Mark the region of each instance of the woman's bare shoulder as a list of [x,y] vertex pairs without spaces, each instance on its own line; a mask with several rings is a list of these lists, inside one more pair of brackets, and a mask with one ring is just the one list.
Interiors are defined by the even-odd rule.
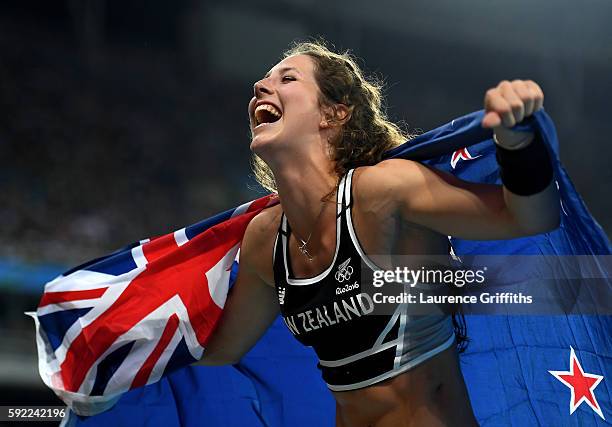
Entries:
[[278,229],[282,212],[282,208],[280,203],[265,209],[255,216],[248,225],[244,236],[260,244],[268,240],[272,237],[273,240]]
[[272,260],[274,247],[274,243],[280,222],[282,211],[281,204],[276,205],[265,209],[252,219],[248,225],[244,235],[241,247],[241,262],[245,262],[251,268],[267,283],[273,285],[273,271]]
[[371,210],[380,214],[387,215],[389,211],[397,208],[396,203],[398,199],[398,191],[407,187],[420,174],[419,171],[422,165],[417,162],[401,159],[389,159],[372,166],[361,167],[356,170],[353,179],[353,193],[358,204],[367,211]]
[[388,159],[371,166],[359,168],[356,172],[356,175],[359,171],[363,178],[361,185],[366,189],[380,190],[380,187],[387,187],[395,185],[398,183],[404,183],[416,174],[424,166],[418,162],[404,159]]

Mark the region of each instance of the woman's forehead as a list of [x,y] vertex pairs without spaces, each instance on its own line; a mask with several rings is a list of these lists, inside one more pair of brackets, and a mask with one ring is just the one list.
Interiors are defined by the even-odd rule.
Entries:
[[307,55],[300,54],[302,55],[296,55],[290,56],[284,59],[278,63],[273,67],[266,73],[265,77],[267,77],[274,73],[281,73],[288,70],[292,69],[302,74],[312,74],[313,66],[312,59]]

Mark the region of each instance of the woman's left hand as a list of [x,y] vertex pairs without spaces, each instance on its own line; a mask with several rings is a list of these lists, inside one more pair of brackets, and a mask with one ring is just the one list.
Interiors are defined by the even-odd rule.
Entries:
[[488,90],[485,95],[484,102],[485,114],[481,124],[485,128],[493,128],[497,143],[509,149],[522,147],[533,139],[533,133],[513,131],[511,128],[543,107],[544,93],[538,84],[530,80],[515,80],[511,81],[502,81],[494,88]]

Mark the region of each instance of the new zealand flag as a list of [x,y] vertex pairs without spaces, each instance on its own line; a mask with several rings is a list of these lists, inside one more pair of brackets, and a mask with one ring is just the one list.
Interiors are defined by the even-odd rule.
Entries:
[[[249,221],[262,209],[277,202],[273,196],[267,196],[160,238],[145,241],[77,268],[48,283],[36,314],[40,373],[46,384],[74,409],[64,420],[65,425],[256,426],[333,426],[335,421],[335,405],[316,368],[316,357],[312,351],[299,345],[278,318],[259,342],[237,365],[221,367],[187,366],[200,357],[219,318],[236,269],[240,241]],[[612,317],[604,315],[509,316],[466,316],[470,343],[460,362],[476,417],[482,426],[566,426],[605,425],[612,414],[612,402],[609,381],[612,364]],[[555,129],[547,114],[540,110],[526,126],[538,132],[553,156],[556,182],[561,194],[561,223],[557,231],[519,239],[496,241],[451,240],[456,254],[535,255],[583,255],[591,257],[611,255],[611,246],[601,228],[591,217],[560,163]],[[482,111],[459,118],[389,151],[386,156],[418,160],[469,181],[500,184],[491,132],[481,127]],[[612,295],[610,280],[603,280],[603,295]],[[610,271],[601,271],[602,277],[610,277]]]

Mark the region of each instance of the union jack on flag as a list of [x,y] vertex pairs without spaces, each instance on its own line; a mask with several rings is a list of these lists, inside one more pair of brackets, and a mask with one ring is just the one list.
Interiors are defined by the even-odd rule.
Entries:
[[278,203],[274,195],[268,195],[193,225],[160,237],[144,240],[108,256],[97,259],[67,272],[47,284],[36,313],[29,313],[36,321],[40,371],[43,381],[65,402],[80,415],[93,415],[112,406],[124,392],[159,380],[162,375],[200,359],[208,339],[220,318],[226,299],[233,265],[245,230],[251,219],[266,207]]

